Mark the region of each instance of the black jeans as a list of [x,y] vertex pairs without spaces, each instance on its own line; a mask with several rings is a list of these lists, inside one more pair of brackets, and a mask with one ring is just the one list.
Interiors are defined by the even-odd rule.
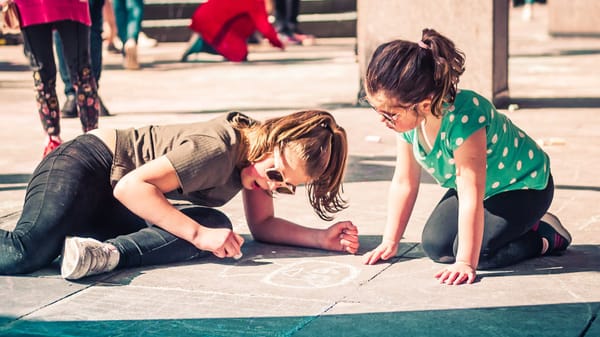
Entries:
[[[519,190],[506,192],[490,197],[484,201],[484,229],[482,245],[478,269],[486,269],[504,267],[539,255],[542,248],[541,236],[531,229],[540,219],[549,208],[553,198],[554,186],[552,175],[550,175],[547,186],[544,190]],[[426,223],[422,235],[422,246],[426,254],[435,262],[450,263],[454,262],[458,246],[458,201],[457,190],[449,189],[435,208]]]
[[[117,200],[113,196],[109,178],[112,161],[112,153],[96,136],[85,134],[65,143],[45,157],[35,170],[27,188],[22,214],[13,231],[0,230],[0,275],[6,275],[32,272],[48,265],[59,256],[66,236],[77,236],[92,237],[102,241],[106,240],[116,246],[121,254],[119,267],[130,267],[183,261],[199,257],[204,253],[188,242],[178,238],[158,227],[148,224],[141,218],[131,212]],[[232,228],[230,220],[218,210],[196,206],[181,206],[182,211],[206,226]]]

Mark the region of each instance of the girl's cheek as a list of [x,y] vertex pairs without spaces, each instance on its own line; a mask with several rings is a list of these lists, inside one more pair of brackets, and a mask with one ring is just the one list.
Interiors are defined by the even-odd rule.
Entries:
[[256,171],[253,165],[243,168],[241,172],[241,180],[242,184],[245,189],[253,189],[254,187],[256,178],[254,177]]
[[260,188],[260,185],[257,185],[257,182],[261,182],[265,179],[260,172],[260,167],[258,167],[254,164],[244,168],[241,173],[242,185],[247,189],[255,189]]

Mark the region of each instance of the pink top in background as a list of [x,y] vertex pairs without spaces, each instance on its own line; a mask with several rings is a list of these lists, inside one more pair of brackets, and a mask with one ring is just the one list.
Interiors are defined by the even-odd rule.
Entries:
[[64,20],[72,20],[90,26],[91,23],[88,0],[14,0],[19,10],[21,18],[21,27],[26,27],[32,25],[54,22]]

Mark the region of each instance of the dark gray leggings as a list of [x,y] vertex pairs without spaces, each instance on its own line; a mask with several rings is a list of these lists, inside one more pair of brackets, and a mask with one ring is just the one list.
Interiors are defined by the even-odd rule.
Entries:
[[[490,197],[484,201],[484,233],[478,269],[486,269],[504,267],[539,255],[542,248],[541,238],[538,233],[531,230],[548,209],[553,198],[554,186],[552,175],[550,175],[547,186],[544,190],[519,190],[506,192]],[[422,246],[427,256],[436,262],[453,263],[456,255],[458,244],[458,198],[456,190],[450,188],[435,208],[426,223],[422,235]]]
[[[0,275],[30,273],[48,265],[60,255],[65,237],[69,235],[91,237],[104,241],[108,240],[118,248],[121,254],[120,267],[127,267],[160,264],[184,261],[200,256],[202,252],[188,242],[178,238],[158,227],[147,224],[144,220],[131,212],[113,197],[112,188],[109,177],[112,163],[112,154],[102,141],[92,135],[84,134],[62,145],[43,159],[33,173],[27,188],[22,214],[13,231],[0,230]],[[230,219],[218,210],[196,206],[182,208],[182,211],[204,225],[211,227],[232,228]]]

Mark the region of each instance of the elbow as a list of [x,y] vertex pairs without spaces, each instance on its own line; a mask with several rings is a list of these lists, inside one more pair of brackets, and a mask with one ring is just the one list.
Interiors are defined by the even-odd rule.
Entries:
[[397,192],[403,193],[406,194],[415,194],[419,191],[420,184],[418,180],[417,181],[409,179],[405,179],[401,180],[393,180],[393,182],[390,186],[391,189]]
[[270,243],[270,241],[267,237],[262,234],[256,233],[252,233],[252,234],[254,241],[256,241],[260,243]]
[[121,202],[127,198],[127,194],[132,192],[132,186],[134,185],[130,178],[126,176],[124,177],[118,181],[113,190],[113,195],[117,200],[121,201]]
[[268,231],[269,227],[266,220],[262,222],[249,222],[248,225],[253,238],[256,241],[264,243],[269,243],[273,241],[272,235],[272,231]]

